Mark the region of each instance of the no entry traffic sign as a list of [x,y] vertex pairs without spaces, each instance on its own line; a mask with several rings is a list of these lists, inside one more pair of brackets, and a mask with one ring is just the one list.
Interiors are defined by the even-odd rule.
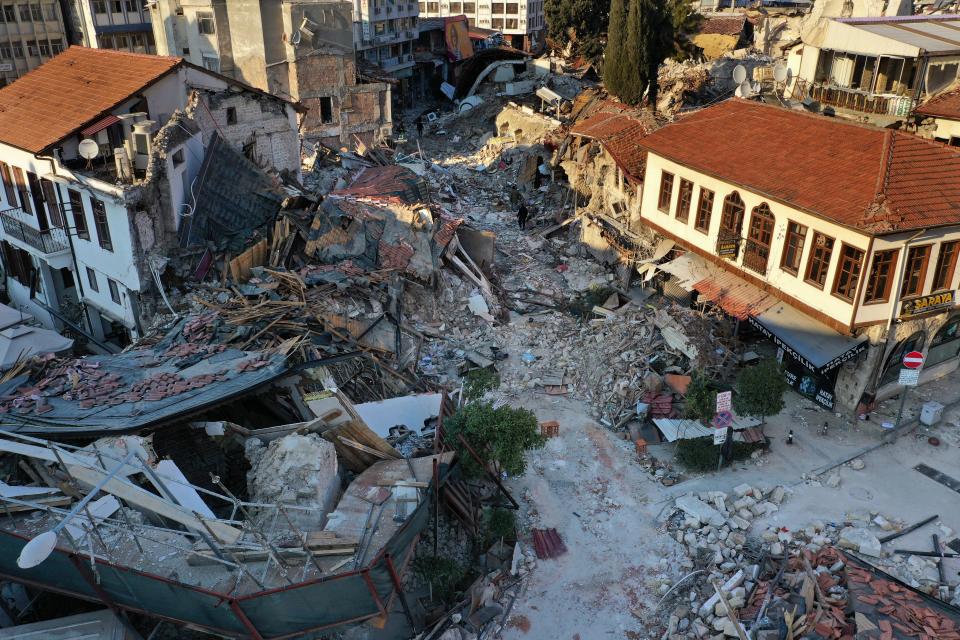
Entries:
[[910,369],[918,369],[922,367],[924,360],[922,353],[916,351],[912,351],[905,354],[903,358],[903,366]]

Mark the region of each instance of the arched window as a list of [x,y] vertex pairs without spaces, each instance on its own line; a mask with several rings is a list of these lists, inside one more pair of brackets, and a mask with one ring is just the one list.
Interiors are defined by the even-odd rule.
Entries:
[[742,230],[745,207],[744,203],[738,192],[734,191],[725,198],[723,206],[721,224],[721,234],[726,232],[730,235],[734,235],[739,236]]
[[883,372],[878,387],[882,387],[898,380],[899,375],[899,371],[902,367],[902,361],[904,354],[913,351],[922,351],[927,337],[926,331],[918,331],[899,343],[889,355],[885,363]]
[[775,219],[767,203],[762,203],[752,210],[747,242],[744,254],[744,265],[760,274],[765,274],[767,266],[775,223]]
[[960,355],[960,315],[954,315],[937,331],[932,340],[925,362],[925,366],[933,366],[947,361]]

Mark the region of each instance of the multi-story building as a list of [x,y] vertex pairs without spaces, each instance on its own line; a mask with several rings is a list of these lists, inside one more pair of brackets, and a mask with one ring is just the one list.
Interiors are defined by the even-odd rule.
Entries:
[[184,220],[202,217],[196,205],[208,148],[223,139],[245,163],[242,150],[263,164],[298,175],[300,160],[296,113],[292,103],[199,68],[181,59],[74,46],[0,91],[0,242],[6,294],[12,302],[52,328],[74,325],[100,341],[122,345],[142,332],[161,296],[158,267],[181,242],[178,236]]
[[[592,214],[604,233],[630,237],[651,231],[673,242],[684,254],[658,267],[703,301],[712,302],[775,344],[791,386],[824,406],[852,410],[901,391],[898,376],[904,354],[914,350],[927,354],[920,383],[956,370],[960,361],[960,311],[956,297],[960,243],[960,150],[909,134],[732,98],[720,104],[686,116],[650,134],[636,133],[633,147],[646,154],[642,162],[623,162],[619,152],[613,154],[619,171],[643,171],[628,178],[630,197],[622,201],[632,223],[627,229],[605,212]],[[596,126],[590,143],[607,144],[603,126]],[[621,127],[611,133],[614,144],[624,144]]]
[[48,1],[40,2],[0,3],[0,86],[6,85],[64,50],[68,41],[64,19],[59,2]]
[[71,31],[71,44],[81,44],[86,47],[112,49],[137,53],[156,53],[150,17],[145,0],[73,0],[63,3],[70,7],[66,22]]
[[545,28],[544,0],[521,0],[516,2],[480,0],[465,1],[455,0],[422,0],[418,3],[420,17],[444,17],[460,15],[467,15],[470,25],[501,32],[506,43],[512,47],[526,51],[538,51],[544,44]]
[[264,90],[299,102],[308,110],[301,125],[304,136],[336,146],[353,145],[355,135],[367,142],[392,131],[391,87],[388,83],[371,81],[358,73],[354,50],[353,6],[349,2],[304,0],[300,1],[256,0],[156,0],[149,5],[158,54],[180,56],[199,66],[230,76]]
[[418,38],[418,3],[414,0],[355,0],[353,7],[354,33],[354,46],[358,56],[373,64],[400,81],[400,94],[407,94],[408,79],[412,76],[415,63],[413,56],[414,44]]

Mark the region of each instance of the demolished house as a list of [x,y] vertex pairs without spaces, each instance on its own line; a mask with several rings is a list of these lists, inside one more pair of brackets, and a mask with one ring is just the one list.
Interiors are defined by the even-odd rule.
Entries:
[[[3,182],[2,240],[7,292],[13,304],[26,309],[48,328],[75,327],[103,350],[113,350],[144,334],[164,295],[159,277],[181,225],[195,213],[195,182],[214,135],[255,164],[295,178],[299,177],[299,138],[294,104],[192,65],[181,59],[73,47],[0,92],[0,176]],[[233,187],[243,196],[243,183]]]

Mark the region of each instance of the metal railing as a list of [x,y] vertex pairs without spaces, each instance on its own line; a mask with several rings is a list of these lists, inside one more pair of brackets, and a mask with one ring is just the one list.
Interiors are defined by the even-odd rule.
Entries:
[[19,208],[0,211],[0,219],[5,235],[16,239],[45,254],[52,254],[69,250],[69,243],[66,233],[63,229],[55,227],[47,230],[39,230],[32,225],[32,216]]
[[801,96],[804,90],[808,91],[811,98],[822,104],[857,112],[869,114],[882,115],[905,116],[909,114],[916,102],[909,96],[905,96],[886,94],[877,94],[859,90],[814,83],[808,85],[798,82],[797,88]]
[[770,252],[770,247],[759,243],[749,238],[745,241],[743,261],[743,265],[761,275],[765,275],[767,268]]

